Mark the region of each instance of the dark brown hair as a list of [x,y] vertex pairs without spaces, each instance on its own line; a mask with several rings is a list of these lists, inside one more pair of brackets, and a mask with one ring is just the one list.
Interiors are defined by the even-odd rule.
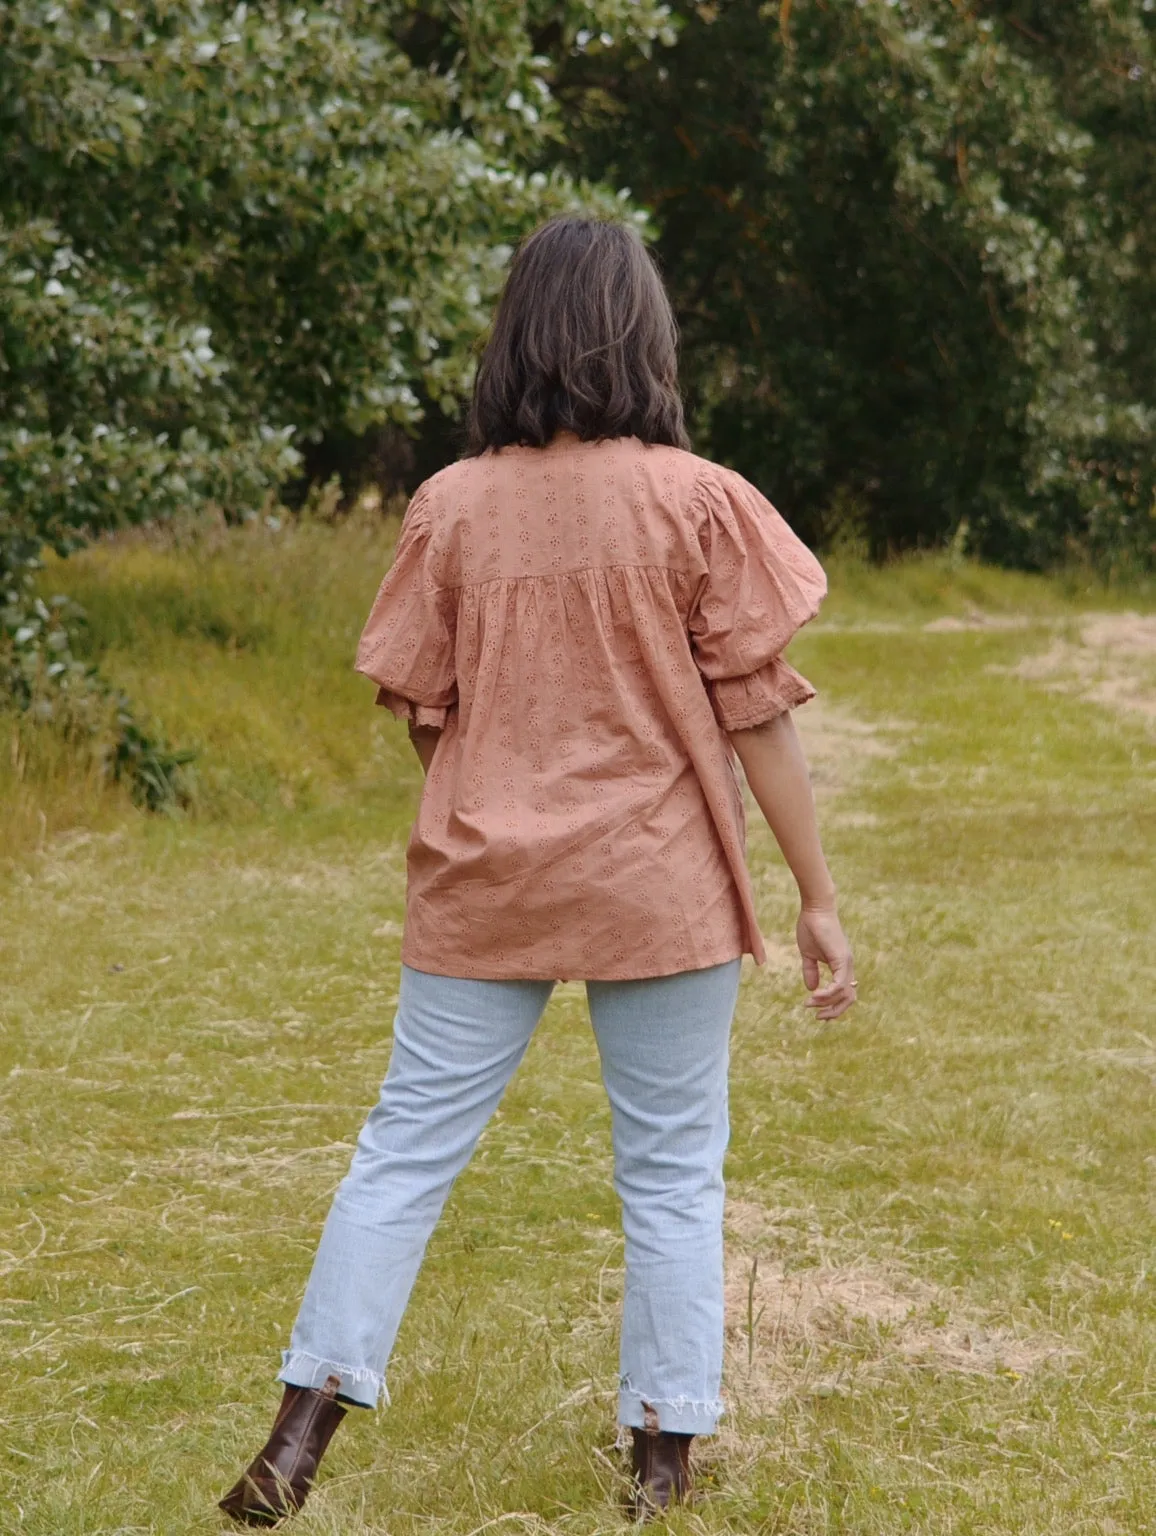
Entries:
[[478,370],[469,422],[469,453],[511,444],[543,446],[559,431],[571,431],[584,440],[635,435],[645,442],[689,447],[677,379],[677,327],[660,275],[636,231],[624,225],[594,219],[561,216],[542,225],[522,242],[515,255]]

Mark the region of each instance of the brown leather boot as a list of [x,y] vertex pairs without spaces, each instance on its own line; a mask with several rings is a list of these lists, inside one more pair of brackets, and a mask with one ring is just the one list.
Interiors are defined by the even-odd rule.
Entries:
[[335,1399],[341,1378],[330,1374],[321,1390],[287,1385],[270,1437],[241,1478],[219,1503],[219,1508],[239,1523],[270,1527],[300,1509],[312,1486],[319,1462],[347,1409]]
[[632,1464],[633,1480],[631,1508],[634,1519],[645,1521],[658,1517],[673,1504],[688,1501],[692,1490],[689,1456],[692,1434],[633,1428]]

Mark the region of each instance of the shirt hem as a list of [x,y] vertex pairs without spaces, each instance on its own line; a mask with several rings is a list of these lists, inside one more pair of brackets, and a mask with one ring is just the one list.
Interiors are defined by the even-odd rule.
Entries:
[[640,968],[636,965],[598,967],[581,975],[582,967],[560,967],[547,974],[538,966],[527,962],[520,965],[515,958],[493,964],[462,956],[447,955],[443,949],[436,957],[403,945],[401,961],[409,969],[428,974],[464,980],[529,981],[619,981],[653,979],[706,969],[751,955],[757,964],[763,964],[766,955],[749,942],[742,948],[733,943],[721,947],[723,952],[696,956],[693,964],[672,968],[668,961]]

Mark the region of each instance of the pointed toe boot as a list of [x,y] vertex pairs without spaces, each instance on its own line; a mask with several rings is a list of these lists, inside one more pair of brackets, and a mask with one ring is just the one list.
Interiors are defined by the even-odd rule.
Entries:
[[693,1435],[634,1428],[632,1432],[632,1481],[631,1511],[635,1520],[646,1521],[660,1517],[673,1504],[688,1502],[692,1489],[689,1455]]
[[320,1461],[336,1429],[348,1410],[336,1398],[341,1379],[331,1374],[321,1389],[287,1386],[269,1439],[238,1481],[219,1503],[219,1508],[240,1524],[272,1527],[301,1508],[313,1484]]

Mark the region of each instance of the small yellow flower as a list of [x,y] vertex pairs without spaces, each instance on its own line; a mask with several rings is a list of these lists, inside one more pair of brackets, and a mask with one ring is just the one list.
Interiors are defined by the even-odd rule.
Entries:
[[1061,1239],[1067,1241],[1073,1240],[1073,1234],[1065,1230],[1061,1232]]

